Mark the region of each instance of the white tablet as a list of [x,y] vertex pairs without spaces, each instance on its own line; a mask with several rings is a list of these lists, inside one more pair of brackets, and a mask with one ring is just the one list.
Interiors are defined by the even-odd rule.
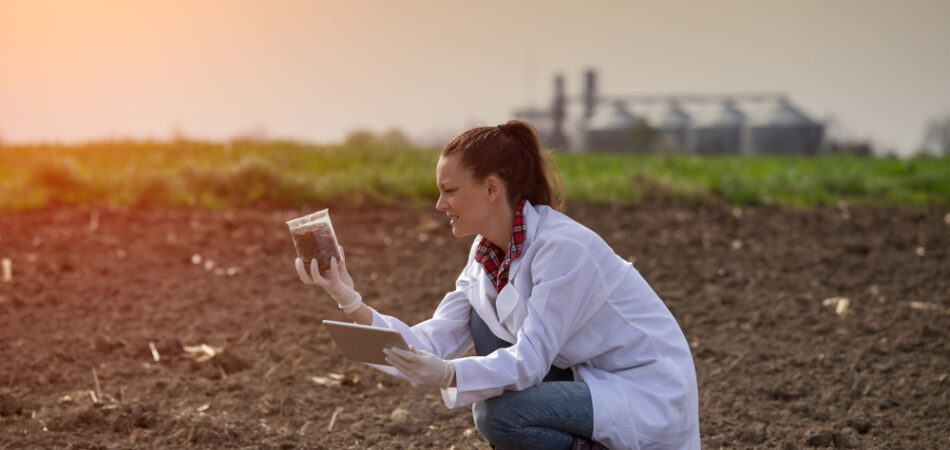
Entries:
[[330,334],[333,340],[346,358],[355,361],[387,365],[382,349],[393,347],[404,349],[409,348],[398,331],[390,329],[328,320],[323,320],[323,324]]

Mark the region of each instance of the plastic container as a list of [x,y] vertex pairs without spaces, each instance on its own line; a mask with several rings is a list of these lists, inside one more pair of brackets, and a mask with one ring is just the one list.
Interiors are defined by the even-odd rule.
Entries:
[[297,254],[308,266],[312,259],[316,259],[321,274],[331,268],[331,259],[335,257],[338,262],[342,261],[336,236],[330,218],[328,208],[286,222],[289,228]]

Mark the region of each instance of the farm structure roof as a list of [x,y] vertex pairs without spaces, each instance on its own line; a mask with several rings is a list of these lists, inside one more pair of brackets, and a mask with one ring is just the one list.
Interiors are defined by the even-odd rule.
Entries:
[[588,71],[585,78],[584,92],[579,96],[568,96],[564,93],[562,76],[555,77],[555,90],[550,109],[531,107],[515,109],[515,117],[529,121],[537,128],[545,145],[572,152],[593,151],[638,152],[669,150],[700,154],[762,154],[773,153],[811,155],[819,153],[823,140],[824,125],[810,117],[783,94],[771,93],[760,94],[752,93],[704,95],[695,94],[641,95],[603,95],[598,92],[596,72]]

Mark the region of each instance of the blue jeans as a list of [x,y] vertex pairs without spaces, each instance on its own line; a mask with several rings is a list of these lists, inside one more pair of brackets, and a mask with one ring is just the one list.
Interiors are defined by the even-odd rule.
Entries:
[[[474,422],[480,434],[496,448],[527,449],[570,449],[575,435],[590,440],[593,428],[593,409],[589,388],[585,383],[573,381],[572,370],[552,367],[540,384],[521,391],[506,391],[499,396],[475,403],[473,407]],[[500,348],[512,345],[494,335],[473,309],[470,322],[476,355],[485,356]]]

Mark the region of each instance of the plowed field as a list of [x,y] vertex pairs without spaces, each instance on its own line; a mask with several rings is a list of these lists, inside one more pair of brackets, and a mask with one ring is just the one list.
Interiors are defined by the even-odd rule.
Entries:
[[[344,320],[332,300],[315,287],[301,284],[293,269],[294,248],[284,221],[312,210],[211,212],[66,208],[0,215],[0,257],[11,260],[11,280],[0,282],[0,448],[488,448],[474,429],[469,408],[446,410],[437,391],[419,388],[342,358],[319,323],[322,319]],[[950,446],[950,230],[943,209],[734,209],[728,206],[650,205],[628,207],[571,205],[566,212],[602,235],[622,257],[630,259],[669,306],[690,341],[698,372],[703,448],[762,447],[946,448]],[[358,288],[369,305],[412,324],[429,316],[464,264],[470,239],[454,239],[439,212],[388,208],[332,210],[333,222]]]

